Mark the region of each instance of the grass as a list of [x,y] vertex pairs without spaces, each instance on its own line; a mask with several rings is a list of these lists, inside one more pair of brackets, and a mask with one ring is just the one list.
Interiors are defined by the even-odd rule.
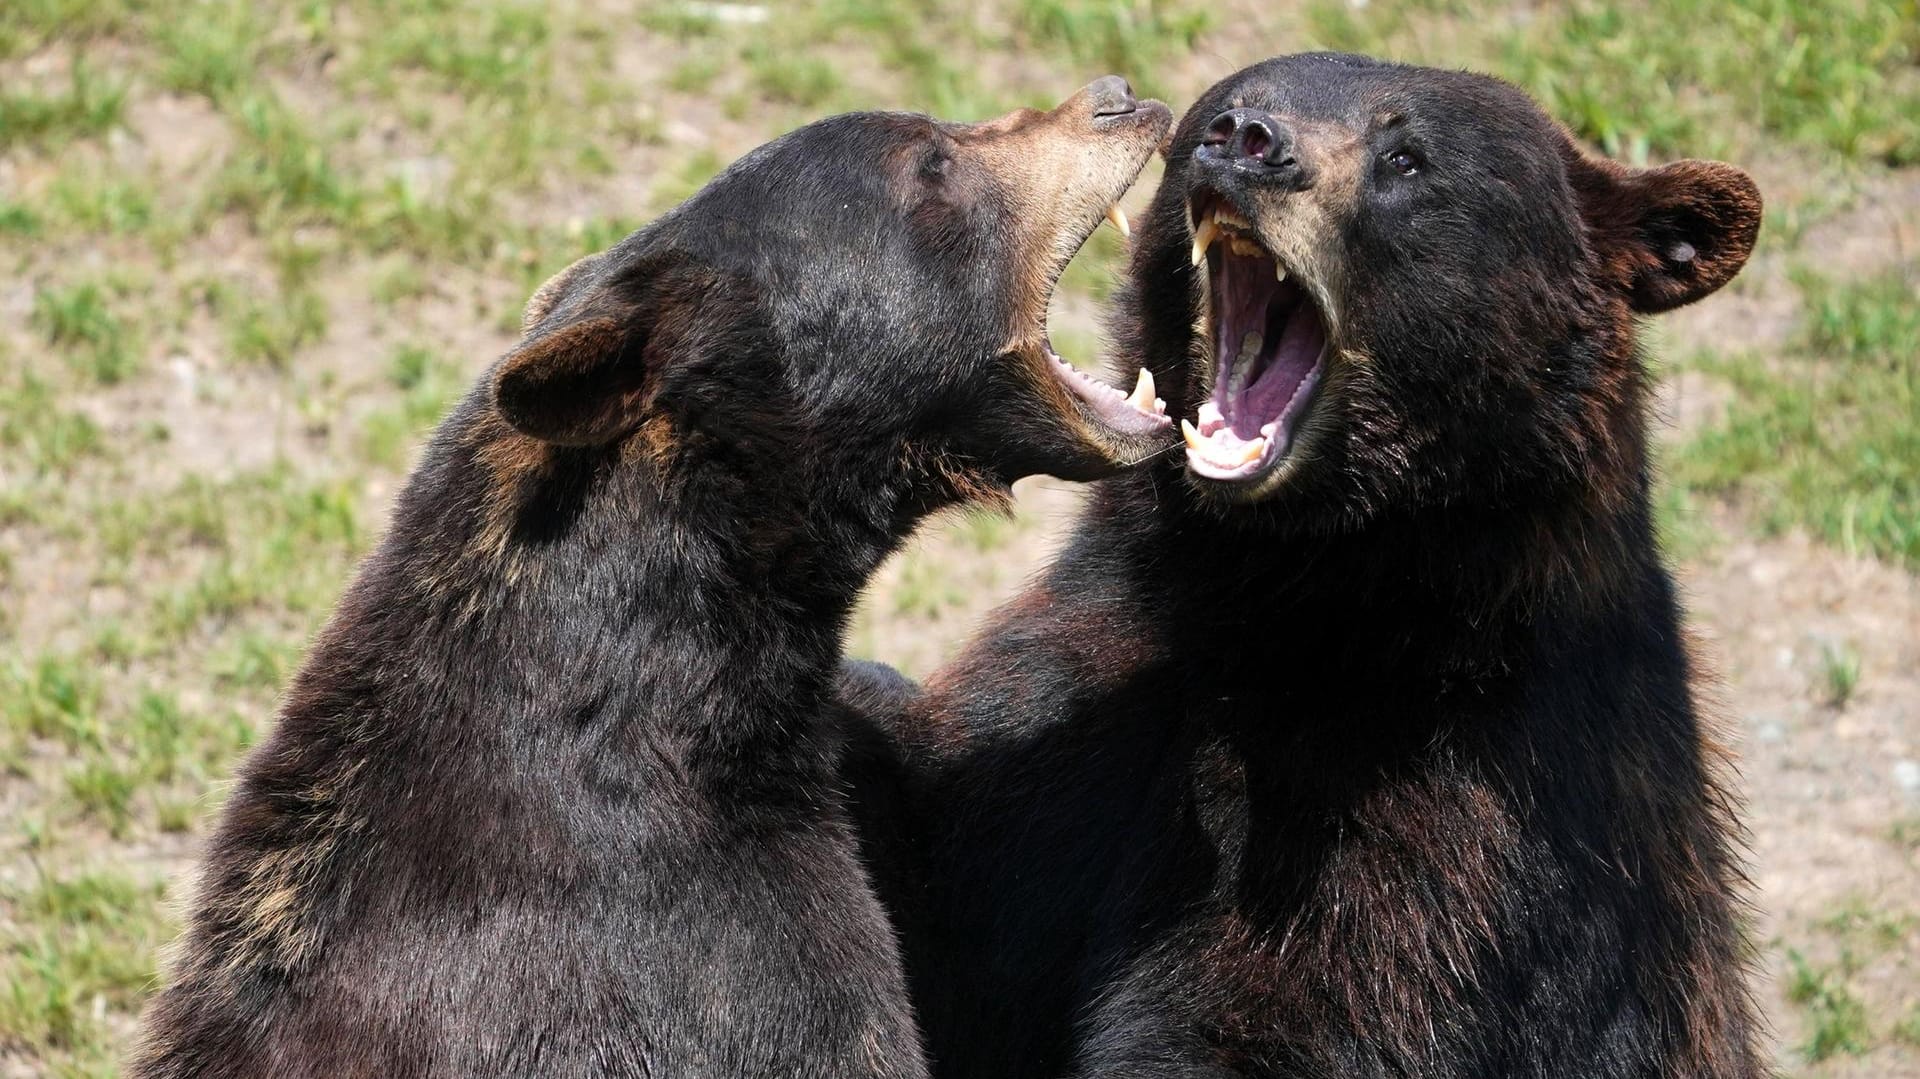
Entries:
[[162,55],[160,75],[162,84],[175,91],[201,94],[217,102],[232,99],[252,83],[263,56],[266,27],[263,23],[265,8],[239,0],[190,0],[175,17],[159,21],[154,28],[154,43]]
[[101,689],[83,665],[74,658],[45,654],[28,664],[17,659],[0,671],[0,686],[6,691],[0,697],[0,719],[5,721],[7,733],[18,745],[29,739],[52,739],[72,749],[99,743],[98,713]]
[[1860,660],[1857,650],[1847,644],[1825,643],[1821,651],[1821,683],[1826,703],[1835,709],[1844,708],[1857,690],[1860,674]]
[[100,236],[137,236],[156,222],[153,190],[138,179],[105,175],[97,162],[86,162],[62,171],[50,185],[48,196],[55,218],[65,230]]
[[325,142],[306,121],[270,91],[255,90],[234,101],[229,112],[236,128],[237,148],[215,179],[208,209],[215,212],[236,213],[248,219],[258,233],[308,225],[349,226],[354,220],[361,191],[336,167]]
[[840,77],[830,62],[818,56],[796,56],[791,51],[775,47],[769,42],[759,41],[748,46],[741,54],[750,75],[751,84],[761,98],[782,104],[809,108],[821,105],[833,97],[841,88]]
[[1909,1009],[1906,1015],[1893,1026],[1892,1033],[1894,1040],[1911,1047],[1920,1048],[1920,1005],[1915,1005]]
[[711,150],[702,150],[688,156],[676,171],[657,180],[652,193],[652,205],[663,210],[680,203],[695,193],[710,179],[725,167],[726,162],[718,153]]
[[896,615],[909,618],[932,619],[964,603],[965,595],[948,575],[947,570],[922,552],[914,551],[903,557],[898,581],[893,592],[893,610]]
[[1920,365],[1914,364],[1915,342],[1920,340],[1920,269],[1910,263],[1861,280],[1847,281],[1804,275],[1802,327],[1785,356],[1772,362],[1749,356],[1703,357],[1699,367],[1730,382],[1737,394],[1725,421],[1680,450],[1673,469],[1676,480],[1706,493],[1744,493],[1758,505],[1761,524],[1772,531],[1799,526],[1851,552],[1876,555],[1911,566],[1920,565]]
[[0,382],[0,447],[10,451],[9,460],[18,462],[34,476],[65,474],[84,459],[101,454],[106,449],[98,427],[87,415],[67,409],[51,384],[29,371],[21,371],[14,377]]
[[1895,821],[1889,828],[1887,834],[1888,840],[1896,846],[1909,853],[1920,852],[1920,814]]
[[1211,19],[1205,7],[1158,0],[1120,0],[1111,3],[1094,0],[1021,0],[1014,8],[1015,21],[1026,38],[1040,51],[1062,51],[1084,69],[1125,74],[1143,94],[1158,92],[1156,73],[1161,60],[1191,51]]
[[10,0],[0,10],[0,58],[20,56],[57,40],[78,44],[90,43],[108,35],[127,32],[135,27],[134,4],[126,0]]
[[468,97],[523,101],[542,93],[550,81],[552,32],[550,16],[542,5],[525,3],[473,4],[449,0],[404,0],[386,7],[379,34],[366,37],[359,70],[390,96],[404,89],[396,73],[410,71],[424,74],[441,87]]
[[1865,1005],[1845,984],[1845,962],[1839,967],[1822,967],[1811,964],[1800,952],[1791,950],[1787,954],[1789,966],[1787,997],[1806,1011],[1809,1030],[1800,1052],[1811,1062],[1820,1062],[1839,1053],[1858,1055],[1870,1049],[1871,1034]]
[[31,237],[38,235],[41,228],[41,217],[35,209],[28,205],[0,196],[0,235]]
[[111,1074],[111,1036],[104,1015],[133,1007],[151,980],[156,948],[166,929],[158,910],[159,888],[112,871],[95,870],[58,877],[42,875],[11,902],[17,923],[0,932],[0,1040],[51,1047],[61,1053],[72,1074]]
[[458,371],[423,345],[409,344],[398,349],[389,362],[388,379],[399,394],[397,402],[368,416],[361,425],[362,451],[370,461],[395,470],[406,464],[407,454],[441,419],[465,385]]
[[317,295],[306,289],[297,288],[270,296],[251,294],[240,296],[222,295],[221,306],[229,310],[228,338],[231,355],[239,361],[284,369],[300,349],[323,338],[329,325],[326,306]]
[[98,282],[88,281],[65,286],[49,286],[36,290],[30,321],[50,345],[62,350],[72,364],[99,384],[113,384],[133,375],[138,362],[130,328],[111,308],[108,287]]
[[16,85],[0,90],[0,149],[29,143],[53,148],[68,141],[100,135],[121,123],[128,92],[124,84],[98,76],[88,64],[77,59],[71,66],[65,86],[51,93]]
[[[1457,0],[1377,0],[1360,7],[1343,0],[1319,0],[1309,6],[1309,24],[1317,38],[1331,46],[1419,61],[1460,63],[1463,57],[1524,87],[1581,136],[1628,159],[1736,153],[1769,138],[1854,160],[1904,166],[1920,158],[1920,2],[1852,0],[1577,0],[1569,4],[1529,7],[1525,18]],[[1447,33],[1431,32],[1444,21]]]

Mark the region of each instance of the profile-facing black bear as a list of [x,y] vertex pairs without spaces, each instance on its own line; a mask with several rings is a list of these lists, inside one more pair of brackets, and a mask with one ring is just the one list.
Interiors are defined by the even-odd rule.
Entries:
[[[918,697],[900,695],[885,738],[868,745],[864,818],[886,900],[900,915],[908,970],[936,1074],[951,1076],[1750,1077],[1760,1074],[1744,977],[1734,840],[1676,600],[1649,514],[1645,377],[1635,320],[1709,295],[1744,265],[1761,217],[1756,187],[1734,167],[1691,160],[1640,171],[1588,156],[1522,92],[1488,77],[1319,54],[1274,59],[1227,78],[1190,110],[1171,143],[1166,175],[1137,240],[1118,323],[1125,361],[1149,366],[1186,424],[1188,455],[1102,483],[1065,553]],[[869,709],[888,700],[886,685],[856,682]]]
[[292,686],[275,730],[243,765],[211,847],[170,983],[152,1004],[132,1074],[143,1077],[924,1076],[926,1070],[892,931],[873,897],[842,807],[827,702],[851,605],[870,572],[925,513],[969,499],[1002,497],[1012,479],[1038,470],[1093,479],[1173,442],[1147,388],[1132,399],[1063,369],[1047,343],[1046,304],[1055,278],[1165,137],[1171,114],[1107,77],[1056,108],[968,126],[891,113],[842,116],[807,126],[748,155],[675,212],[557,276],[531,300],[523,339],[448,417],[400,499],[386,540],[361,570]]

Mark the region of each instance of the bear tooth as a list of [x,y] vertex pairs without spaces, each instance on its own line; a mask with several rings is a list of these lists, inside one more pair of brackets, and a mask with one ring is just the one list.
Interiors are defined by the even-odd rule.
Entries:
[[1267,437],[1262,435],[1245,444],[1239,460],[1233,463],[1237,466],[1243,466],[1256,460],[1264,453],[1267,443]]
[[1191,422],[1184,418],[1181,421],[1181,431],[1186,444],[1189,448],[1198,451],[1203,447],[1203,441],[1198,431]]
[[1203,261],[1207,250],[1218,236],[1218,227],[1211,218],[1202,222],[1196,227],[1192,249],[1192,266],[1199,267]]
[[1276,280],[1284,282],[1288,276],[1285,266],[1276,259],[1275,262],[1275,270]]
[[1243,335],[1235,362],[1236,367],[1243,367],[1250,364],[1258,355],[1263,342],[1263,336],[1260,330],[1249,330]]
[[1150,371],[1142,366],[1132,394],[1128,399],[1129,404],[1142,411],[1150,411],[1155,398],[1155,386],[1153,377]]
[[1249,222],[1235,211],[1225,207],[1215,207],[1212,216],[1217,223],[1247,230],[1251,227]]
[[1131,232],[1130,223],[1123,209],[1116,203],[1107,208],[1106,219],[1125,238],[1130,238]]

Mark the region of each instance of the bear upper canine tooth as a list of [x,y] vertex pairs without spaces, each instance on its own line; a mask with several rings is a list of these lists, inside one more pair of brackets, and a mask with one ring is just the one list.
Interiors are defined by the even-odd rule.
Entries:
[[1121,207],[1116,203],[1107,208],[1106,218],[1124,238],[1130,238],[1131,232],[1129,219]]
[[1207,250],[1218,236],[1218,227],[1211,218],[1199,223],[1195,228],[1192,250],[1192,265],[1198,267],[1203,262]]

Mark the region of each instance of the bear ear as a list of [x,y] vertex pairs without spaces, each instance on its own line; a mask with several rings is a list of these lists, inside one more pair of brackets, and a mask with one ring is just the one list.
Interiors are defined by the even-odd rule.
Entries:
[[1750,254],[1762,219],[1762,198],[1754,182],[1741,170],[1720,162],[1685,160],[1652,169],[1632,169],[1571,150],[1570,178],[1600,257],[1637,312],[1652,314],[1673,309],[1709,295],[1735,276]]
[[650,387],[658,381],[652,368],[667,362],[677,343],[667,324],[686,321],[674,316],[691,301],[683,284],[691,271],[680,260],[648,259],[623,266],[612,265],[612,255],[602,254],[575,262],[541,286],[529,303],[523,319],[523,340],[500,360],[493,377],[493,396],[500,413],[516,430],[549,443],[580,446],[603,445],[617,440],[640,426]]

